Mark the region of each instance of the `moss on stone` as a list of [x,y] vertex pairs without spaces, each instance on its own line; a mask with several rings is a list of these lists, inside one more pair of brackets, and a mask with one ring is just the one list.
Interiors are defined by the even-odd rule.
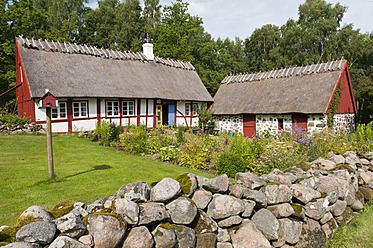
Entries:
[[166,230],[174,229],[174,226],[171,224],[167,222],[167,223],[162,224],[158,226],[157,230],[154,235],[155,236],[163,236],[163,232],[159,230],[159,226],[160,227]]
[[39,219],[34,217],[35,216],[28,215],[26,216],[20,216],[17,221],[17,226],[20,226],[21,227],[31,223],[39,221]]
[[303,210],[303,206],[299,204],[294,203],[290,203],[291,205],[291,206],[296,213],[301,214]]
[[284,173],[289,172],[295,172],[299,171],[295,168],[291,167],[283,170]]
[[303,170],[304,171],[308,171],[310,169],[310,165],[308,164],[303,160],[301,160],[301,161],[295,164],[294,166]]
[[51,215],[55,218],[58,218],[63,216],[69,213],[74,207],[75,201],[67,200],[63,200],[58,203],[49,211]]
[[339,164],[333,169],[329,170],[329,172],[332,172],[338,170],[346,170],[350,173],[356,173],[356,170],[352,168],[352,167],[347,164]]
[[303,177],[298,179],[297,179],[295,183],[298,184],[303,180],[311,178],[309,177]]
[[180,176],[176,177],[176,181],[178,181],[184,194],[188,194],[190,193],[191,185],[192,187],[192,182],[186,172],[185,174],[179,175]]
[[0,242],[0,246],[4,246],[11,243],[8,242]]
[[350,207],[346,207],[345,211],[343,212],[341,216],[343,217],[343,219],[342,223],[345,224],[352,220],[354,216],[353,211]]
[[327,197],[327,194],[324,192],[320,192],[321,194],[321,198],[323,198]]
[[83,222],[86,226],[90,223],[88,223],[88,219],[90,216],[97,215],[102,215],[111,216],[117,218],[120,223],[120,226],[124,228],[126,227],[127,222],[119,215],[115,213],[113,213],[113,209],[111,208],[106,208],[102,210],[97,212],[94,212],[88,215],[83,218]]
[[365,200],[366,201],[371,201],[369,202],[373,203],[373,190],[367,187],[359,187],[358,193],[359,191]]
[[30,215],[27,216],[23,216],[19,217],[17,221],[17,225],[8,227],[5,227],[0,233],[0,242],[11,243],[16,241],[16,234],[19,229],[24,226],[33,222],[36,222],[40,220]]
[[181,231],[182,233],[183,227],[179,225],[173,225],[175,230],[180,233]]
[[265,187],[269,185],[281,185],[281,183],[279,182],[270,182],[266,184],[263,186]]

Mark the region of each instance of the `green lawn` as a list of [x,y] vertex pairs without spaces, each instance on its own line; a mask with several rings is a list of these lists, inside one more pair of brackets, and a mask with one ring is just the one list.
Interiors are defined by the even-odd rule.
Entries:
[[130,155],[112,148],[104,147],[83,138],[73,135],[53,135],[54,160],[56,180],[48,180],[48,171],[46,141],[46,135],[0,135],[0,225],[13,225],[21,212],[33,205],[40,205],[48,210],[61,200],[66,199],[90,203],[102,196],[111,196],[124,184],[141,180],[149,184],[165,177],[174,178],[183,173],[190,172],[207,177],[213,177],[213,175],[204,173],[200,171],[160,162],[145,157]]

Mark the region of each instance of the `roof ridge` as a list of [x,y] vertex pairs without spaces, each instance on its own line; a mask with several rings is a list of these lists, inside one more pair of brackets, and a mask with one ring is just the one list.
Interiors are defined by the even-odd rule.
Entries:
[[261,71],[257,72],[245,73],[240,73],[231,75],[227,75],[221,82],[223,84],[227,84],[236,82],[240,83],[256,81],[267,80],[279,78],[286,78],[305,75],[323,73],[333,71],[342,70],[346,61],[343,57],[340,59],[320,63],[303,66],[297,66],[281,68],[282,69],[275,68],[263,72]]
[[[94,46],[89,46],[85,44],[77,45],[76,43],[64,42],[58,42],[39,39],[35,41],[32,37],[31,40],[20,35],[17,39],[23,46],[27,48],[41,50],[49,52],[56,52],[73,54],[92,55],[90,56],[102,57],[106,59],[123,60],[135,60],[145,62],[149,62],[146,56],[141,52],[136,52],[115,50],[102,48],[98,48]],[[155,56],[154,62],[157,63],[176,68],[180,68],[186,70],[190,70],[195,71],[195,67],[188,61],[177,60]]]

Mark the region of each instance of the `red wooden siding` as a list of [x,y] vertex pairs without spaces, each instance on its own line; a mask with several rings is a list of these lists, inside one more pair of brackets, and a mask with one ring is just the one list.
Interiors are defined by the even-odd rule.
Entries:
[[307,130],[307,115],[305,114],[293,114],[292,117],[292,131],[299,132],[306,132]]
[[35,122],[35,104],[31,96],[27,78],[24,68],[23,62],[22,59],[17,42],[15,42],[16,48],[16,85],[22,85],[16,89],[16,96],[18,104],[18,116],[22,117],[26,117],[31,119],[31,121]]
[[256,134],[256,115],[252,114],[244,114],[243,117],[243,133],[245,137],[251,137]]
[[342,88],[340,101],[338,111],[338,113],[355,113],[356,115],[356,106],[353,92],[347,61],[344,67],[344,68],[341,72],[341,73],[340,77],[336,83],[336,86],[332,94],[328,104],[328,109],[327,107],[326,113],[330,113],[329,109],[332,98],[333,97],[338,86],[340,84],[341,88]]

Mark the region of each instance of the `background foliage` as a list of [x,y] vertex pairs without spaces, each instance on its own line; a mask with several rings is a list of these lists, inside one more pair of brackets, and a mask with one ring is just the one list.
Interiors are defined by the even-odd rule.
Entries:
[[[298,6],[298,20],[289,19],[283,26],[268,24],[258,28],[244,40],[237,37],[233,40],[220,38],[214,39],[204,30],[202,18],[188,14],[188,3],[181,0],[176,0],[169,6],[160,6],[159,0],[145,0],[143,9],[138,0],[99,0],[97,9],[91,9],[85,6],[86,0],[0,0],[0,94],[15,86],[15,64],[14,37],[22,34],[30,38],[43,38],[73,42],[107,48],[123,50],[141,51],[141,44],[148,40],[154,43],[155,54],[164,57],[190,61],[195,67],[200,77],[211,94],[215,94],[222,79],[230,73],[251,72],[267,70],[275,68],[303,65],[344,58],[348,60],[358,108],[357,123],[367,123],[372,120],[370,113],[373,109],[372,93],[373,83],[372,74],[373,58],[373,33],[362,33],[351,24],[341,26],[347,7],[338,3],[333,5],[323,0],[307,0]],[[14,93],[0,99],[0,108],[16,97]]]

